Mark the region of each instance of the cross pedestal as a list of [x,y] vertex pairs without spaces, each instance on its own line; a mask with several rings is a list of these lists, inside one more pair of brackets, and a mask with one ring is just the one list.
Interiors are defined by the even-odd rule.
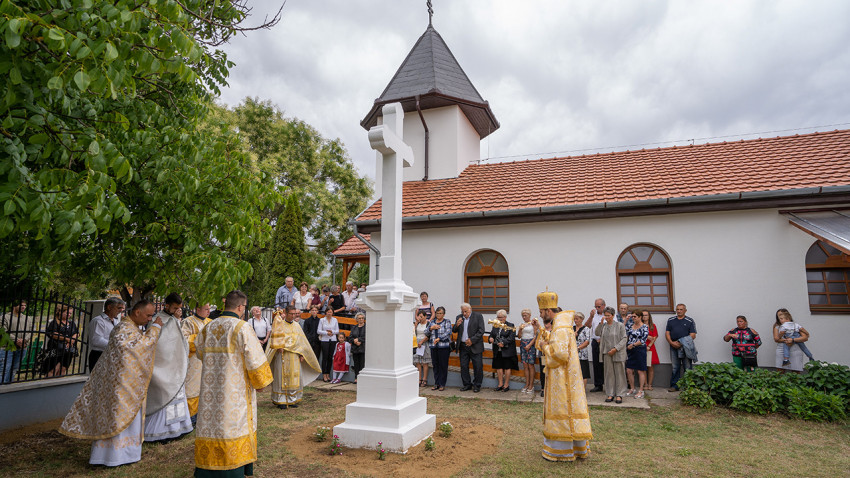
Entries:
[[427,400],[419,395],[418,372],[411,362],[412,343],[414,338],[413,313],[419,297],[401,278],[401,228],[402,168],[413,163],[412,149],[402,141],[403,111],[400,102],[383,106],[383,124],[370,129],[369,136],[371,146],[382,154],[382,199],[380,278],[368,286],[366,291],[360,294],[358,301],[367,312],[367,332],[365,366],[358,376],[356,401],[347,405],[345,422],[336,426],[332,432],[339,437],[341,445],[352,448],[377,448],[380,441],[385,450],[403,453],[433,433],[436,426],[436,417],[426,413]]

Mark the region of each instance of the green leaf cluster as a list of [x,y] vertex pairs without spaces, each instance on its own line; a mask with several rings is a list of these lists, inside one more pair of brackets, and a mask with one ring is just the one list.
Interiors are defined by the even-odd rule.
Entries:
[[800,419],[820,422],[827,421],[839,421],[845,419],[847,415],[844,404],[839,396],[823,392],[810,387],[802,387],[791,390],[789,394],[789,401],[787,410],[789,415]]
[[215,121],[202,132],[213,96],[225,82],[231,63],[214,46],[237,31],[248,10],[242,4],[209,0],[149,0],[101,2],[86,0],[35,0],[20,2],[0,0],[0,95],[0,246],[20,252],[3,258],[1,265],[23,276],[58,274],[67,269],[87,271],[87,281],[134,287],[137,293],[179,291],[201,300],[210,300],[241,284],[253,271],[244,254],[267,241],[272,229],[262,212],[274,208],[281,201],[274,188],[261,181],[231,127]]
[[302,213],[298,198],[295,194],[291,194],[285,201],[285,208],[276,221],[273,237],[268,249],[262,257],[263,270],[261,269],[262,275],[255,274],[255,282],[251,290],[255,293],[254,303],[272,306],[274,300],[277,289],[283,285],[287,276],[293,277],[296,289],[300,282],[309,280],[307,268],[307,252],[302,221]]
[[748,373],[729,363],[706,363],[698,365],[687,371],[679,383],[682,392],[679,396],[685,404],[709,409],[715,403],[746,412],[761,414],[780,412],[805,420],[832,421],[844,420],[849,410],[847,397],[850,392],[850,367],[813,361],[808,363],[804,374],[784,373],[763,369]]
[[[260,173],[265,174],[277,191],[286,196],[293,194],[298,196],[306,238],[310,245],[306,258],[307,272],[314,277],[320,276],[327,267],[331,252],[352,234],[347,222],[363,210],[373,192],[371,181],[358,173],[344,146],[338,139],[330,140],[325,138],[310,125],[297,119],[286,118],[281,110],[271,102],[249,97],[232,109],[222,108],[217,114],[232,120],[239,130],[246,151],[250,154]],[[266,217],[272,222],[282,213],[282,206],[266,211]]]

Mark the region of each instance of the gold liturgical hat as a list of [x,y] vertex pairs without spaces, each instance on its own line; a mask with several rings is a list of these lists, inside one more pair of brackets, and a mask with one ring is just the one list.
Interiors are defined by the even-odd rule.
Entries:
[[558,307],[558,296],[555,292],[545,291],[537,295],[538,309],[553,309]]

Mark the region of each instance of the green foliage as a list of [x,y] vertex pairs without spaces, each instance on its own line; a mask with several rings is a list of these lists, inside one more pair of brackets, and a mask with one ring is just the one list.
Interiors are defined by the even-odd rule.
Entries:
[[734,394],[740,386],[739,381],[744,378],[744,372],[730,363],[722,363],[718,364],[706,363],[687,371],[682,379],[685,382],[679,384],[680,389],[695,387],[709,393],[712,399],[718,404],[725,405],[731,403]]
[[709,409],[715,402],[732,408],[750,413],[764,414],[776,412],[785,412],[792,416],[806,420],[825,421],[836,421],[844,419],[847,415],[848,395],[850,387],[850,370],[847,366],[822,362],[808,362],[805,374],[782,373],[761,369],[750,373],[744,372],[728,363],[718,364],[709,363],[701,364],[688,371],[679,383],[681,390],[680,397],[683,403]]
[[780,402],[776,400],[772,389],[758,388],[753,388],[744,386],[734,393],[730,408],[750,413],[765,414],[776,412],[779,408]]
[[[328,264],[329,254],[352,233],[346,223],[364,209],[373,192],[370,181],[358,174],[342,143],[338,139],[330,140],[323,138],[314,128],[300,120],[285,118],[280,110],[270,102],[248,97],[232,110],[220,110],[219,114],[233,118],[245,143],[245,150],[250,153],[260,171],[270,178],[279,192],[285,195],[295,194],[299,199],[302,210],[302,223],[313,247],[307,253],[307,272],[316,277],[320,276]],[[279,207],[267,211],[267,218],[272,220],[282,212]]]
[[805,381],[808,386],[812,388],[841,398],[846,411],[850,414],[850,367],[836,363],[830,364],[826,362],[814,361],[809,361],[805,366]]
[[361,263],[356,265],[349,276],[348,275],[348,280],[352,281],[357,287],[362,283],[369,283],[369,265]]
[[680,393],[679,397],[684,404],[706,409],[711,409],[714,407],[715,403],[708,392],[695,387],[690,387],[688,388],[683,388]]
[[197,132],[207,115],[211,94],[218,93],[231,65],[222,52],[213,48],[238,31],[248,9],[243,4],[210,0],[93,2],[88,0],[10,2],[1,0],[0,11],[0,74],[7,78],[0,93],[0,208],[0,247],[20,253],[3,255],[0,267],[15,271],[18,276],[56,277],[63,270],[85,271],[82,281],[100,287],[111,284],[135,287],[137,295],[177,290],[201,300],[216,299],[251,275],[251,265],[241,255],[267,240],[272,230],[260,212],[274,208],[279,199],[272,188],[260,182],[231,127],[216,122],[203,135]]
[[304,235],[304,229],[301,222],[302,215],[298,199],[293,193],[286,199],[284,211],[279,217],[275,226],[273,238],[264,260],[264,271],[265,275],[257,287],[261,291],[256,303],[267,304],[272,304],[277,289],[284,284],[285,278],[289,276],[293,277],[297,289],[300,282],[308,280],[306,268],[306,260],[307,250]]
[[843,420],[846,416],[844,405],[840,396],[828,394],[810,387],[802,387],[790,390],[789,397],[788,412],[791,416],[805,420],[818,421],[838,421]]
[[0,349],[4,349],[8,351],[13,351],[18,350],[15,343],[3,327],[0,327]]

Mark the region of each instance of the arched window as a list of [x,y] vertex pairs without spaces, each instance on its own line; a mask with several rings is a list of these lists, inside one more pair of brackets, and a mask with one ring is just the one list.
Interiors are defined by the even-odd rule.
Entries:
[[474,254],[468,261],[465,268],[465,301],[469,303],[473,309],[479,312],[495,312],[501,309],[509,310],[509,276],[507,262],[501,254],[492,250],[483,250]]
[[659,248],[650,244],[640,243],[629,247],[619,257],[617,263],[617,269],[618,303],[624,303],[652,311],[672,311],[674,303],[672,281],[672,272],[669,257]]
[[806,270],[808,293],[810,308],[811,312],[833,312],[850,313],[850,257],[825,242],[817,241],[809,249],[806,255]]

